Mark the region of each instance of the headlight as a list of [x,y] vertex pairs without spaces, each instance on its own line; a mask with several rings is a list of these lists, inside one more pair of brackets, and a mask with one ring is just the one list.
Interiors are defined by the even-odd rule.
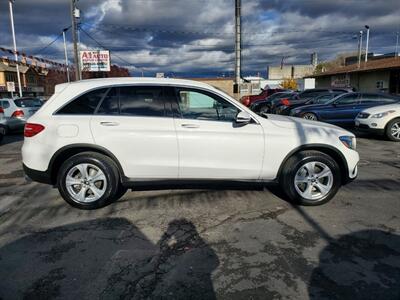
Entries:
[[379,113],[372,115],[372,118],[382,118],[389,115],[390,114],[394,113],[396,111],[394,110],[389,110],[391,111],[387,111],[385,112]]
[[356,138],[352,136],[343,136],[339,137],[340,141],[348,148],[354,150],[356,150]]

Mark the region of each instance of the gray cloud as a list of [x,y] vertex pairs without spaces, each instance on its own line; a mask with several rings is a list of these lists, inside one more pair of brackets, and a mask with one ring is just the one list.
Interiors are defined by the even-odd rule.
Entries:
[[[234,66],[234,0],[79,0],[79,6],[82,12],[82,28],[96,40],[112,51],[113,62],[120,65],[129,66],[136,76],[143,67],[148,75],[155,72],[178,73],[197,75],[214,75],[231,72]],[[393,52],[395,44],[395,33],[399,26],[400,8],[396,1],[387,0],[384,5],[374,0],[337,0],[333,2],[312,0],[243,0],[243,68],[246,73],[265,72],[268,65],[279,64],[283,55],[288,63],[308,63],[310,54],[316,50],[322,59],[329,59],[342,52],[356,52],[357,40],[352,37],[366,24],[371,26],[371,50],[378,53]],[[64,27],[70,25],[69,0],[17,0],[14,6],[16,28],[19,48],[30,54],[34,54],[56,37]],[[11,46],[7,1],[1,1],[0,6],[0,45],[7,47]],[[61,39],[39,54],[62,62],[63,54]],[[99,46],[83,32],[81,34],[82,48],[98,48]],[[69,42],[70,53],[72,48]]]

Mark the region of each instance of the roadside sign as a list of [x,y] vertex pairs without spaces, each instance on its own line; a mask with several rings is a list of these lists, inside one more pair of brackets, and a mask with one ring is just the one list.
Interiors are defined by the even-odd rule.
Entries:
[[7,87],[7,91],[10,92],[15,92],[15,83],[13,82],[8,82],[6,83]]
[[80,60],[82,71],[93,72],[109,72],[110,70],[110,52],[107,50],[86,50],[84,51],[80,51]]

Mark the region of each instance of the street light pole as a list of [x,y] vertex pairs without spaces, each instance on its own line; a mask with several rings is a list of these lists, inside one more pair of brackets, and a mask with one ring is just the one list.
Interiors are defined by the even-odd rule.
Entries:
[[65,61],[67,76],[67,81],[70,82],[69,66],[68,59],[67,49],[66,40],[65,32],[69,29],[68,28],[64,28],[62,33],[63,33],[64,50],[65,56]]
[[19,94],[21,98],[22,96],[22,88],[20,75],[19,68],[18,58],[16,42],[15,32],[13,14],[13,4],[14,0],[9,0],[9,6],[10,18],[12,34],[13,39],[14,55],[16,63],[17,78],[18,80]]
[[369,61],[368,60],[369,43],[370,27],[368,25],[365,25],[365,27],[367,30],[366,43],[366,47],[365,62]]
[[399,32],[397,32],[396,35],[396,40],[395,55],[396,60],[399,54],[399,49],[398,51],[399,43]]
[[362,49],[362,43],[363,35],[363,31],[361,31],[359,32],[358,49],[358,68],[362,67],[361,66]]

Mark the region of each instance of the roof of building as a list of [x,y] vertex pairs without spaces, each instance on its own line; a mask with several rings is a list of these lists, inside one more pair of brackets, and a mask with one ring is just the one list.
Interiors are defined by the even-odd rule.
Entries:
[[367,72],[385,69],[400,68],[400,57],[393,57],[384,59],[376,60],[371,60],[366,63],[362,61],[360,68],[358,68],[358,64],[354,64],[337,68],[335,69],[324,72],[310,76],[308,77],[321,77],[331,75],[343,74],[350,73],[363,72]]
[[[0,62],[0,71],[2,72],[6,71],[7,72],[16,72],[16,65],[5,64],[5,63]],[[19,65],[19,69],[20,73],[26,73],[28,71],[29,67],[30,66]]]

